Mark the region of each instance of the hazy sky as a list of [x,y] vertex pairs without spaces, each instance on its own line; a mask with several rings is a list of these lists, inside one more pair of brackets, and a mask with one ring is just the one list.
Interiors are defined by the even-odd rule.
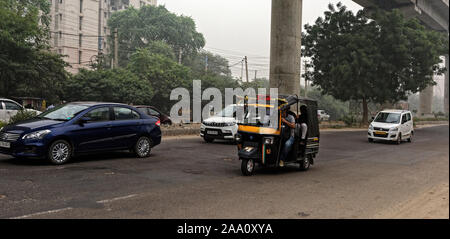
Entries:
[[[158,0],[158,4],[165,5],[167,9],[179,15],[184,15],[192,17],[195,21],[197,25],[197,30],[203,34],[206,40],[206,45],[205,49],[221,55],[225,57],[230,61],[230,65],[240,61],[247,54],[249,61],[249,77],[253,78],[257,69],[258,77],[268,77],[269,71],[270,39],[271,9],[271,0]],[[303,25],[307,23],[311,24],[326,11],[329,3],[337,4],[339,0],[304,0],[303,3]],[[351,0],[340,0],[349,10],[356,11],[362,8]],[[241,64],[232,67],[233,75],[240,76],[241,72]]]

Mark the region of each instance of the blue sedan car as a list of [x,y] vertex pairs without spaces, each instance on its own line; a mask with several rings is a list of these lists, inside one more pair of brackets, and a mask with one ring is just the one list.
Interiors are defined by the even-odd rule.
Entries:
[[152,147],[161,143],[160,121],[156,118],[149,116],[130,106],[122,104],[89,102],[75,102],[59,106],[45,112],[30,120],[6,126],[0,130],[0,153],[8,154],[19,158],[36,157],[49,159],[51,163],[60,165],[68,162],[74,154],[103,151],[128,149],[133,151],[137,157],[149,157]]

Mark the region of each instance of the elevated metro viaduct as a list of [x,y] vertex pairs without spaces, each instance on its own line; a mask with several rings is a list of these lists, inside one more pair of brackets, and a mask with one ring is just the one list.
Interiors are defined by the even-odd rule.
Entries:
[[[272,0],[271,50],[270,69],[270,87],[279,89],[279,94],[299,94],[300,90],[300,69],[301,37],[302,15],[302,4],[303,0]],[[365,8],[373,8],[377,7],[388,10],[398,8],[406,17],[416,17],[427,27],[434,30],[448,33],[449,17],[449,0],[352,0]],[[427,116],[431,114],[431,109],[433,93],[433,87],[429,87],[421,93],[420,100],[421,104],[419,112],[421,116]],[[445,74],[445,94],[444,101],[445,113],[449,115],[449,80],[448,65],[449,57],[447,53],[445,59],[447,70]]]

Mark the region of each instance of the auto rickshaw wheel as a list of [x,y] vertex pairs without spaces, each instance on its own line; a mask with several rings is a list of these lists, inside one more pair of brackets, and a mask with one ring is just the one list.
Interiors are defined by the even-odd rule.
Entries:
[[253,159],[241,159],[241,171],[244,176],[251,176],[253,174],[255,167],[255,163]]
[[312,158],[311,160],[312,156],[313,155],[308,155],[303,159],[304,160],[300,162],[300,168],[299,166],[300,171],[305,171],[309,170],[311,164]]

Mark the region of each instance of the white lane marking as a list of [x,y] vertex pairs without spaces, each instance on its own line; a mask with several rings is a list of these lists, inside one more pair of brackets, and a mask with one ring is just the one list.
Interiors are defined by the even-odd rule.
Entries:
[[130,195],[121,197],[113,198],[114,199],[109,199],[98,201],[97,202],[97,203],[101,203],[102,204],[111,202],[115,201],[122,200],[130,198],[137,196],[137,194],[134,194]]
[[22,219],[31,217],[36,216],[44,215],[49,214],[56,213],[69,210],[71,210],[74,208],[68,207],[60,209],[52,210],[41,212],[25,215],[17,217],[13,217],[9,219]]

